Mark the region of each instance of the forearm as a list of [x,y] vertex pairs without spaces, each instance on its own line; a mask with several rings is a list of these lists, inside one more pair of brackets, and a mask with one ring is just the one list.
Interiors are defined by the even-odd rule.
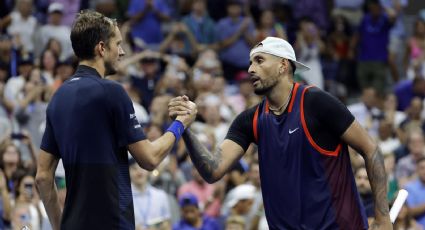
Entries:
[[9,193],[7,190],[7,188],[2,188],[1,191],[1,195],[3,202],[3,219],[9,221],[11,220],[11,210],[12,210]]
[[219,166],[222,160],[222,157],[220,148],[214,153],[212,153],[208,150],[205,147],[196,137],[190,130],[186,130],[183,135],[183,138],[192,161],[202,177],[209,183],[213,183],[222,177],[225,173],[219,171]]
[[37,179],[37,186],[39,190],[41,199],[42,199],[45,208],[50,221],[51,225],[54,230],[59,230],[60,228],[60,224],[61,220],[62,212],[55,183],[54,182],[53,178],[51,179]]
[[409,208],[409,213],[412,217],[416,217],[415,218],[424,214],[425,212],[425,204],[421,204],[421,205],[415,207]]
[[366,168],[368,176],[371,186],[374,197],[375,205],[375,217],[378,221],[388,217],[389,213],[389,207],[387,197],[387,176],[385,170],[383,157],[379,147],[376,147],[374,152],[371,154],[363,155],[365,159]]

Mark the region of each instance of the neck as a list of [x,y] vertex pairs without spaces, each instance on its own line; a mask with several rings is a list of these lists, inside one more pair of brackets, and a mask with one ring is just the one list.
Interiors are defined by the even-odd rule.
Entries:
[[102,77],[103,79],[105,76],[105,68],[104,64],[101,59],[95,58],[97,59],[87,60],[82,60],[78,63],[81,65],[83,65],[91,67],[95,69]]
[[[293,84],[293,82],[286,77],[284,77],[282,81],[281,81],[266,95],[267,99],[269,102],[269,108],[273,108],[277,109],[278,108],[285,107],[284,105],[289,99],[291,92]],[[284,112],[285,109],[282,108]]]
[[145,182],[144,184],[140,184],[136,185],[136,187],[140,192],[144,192],[146,190],[147,186],[147,185]]

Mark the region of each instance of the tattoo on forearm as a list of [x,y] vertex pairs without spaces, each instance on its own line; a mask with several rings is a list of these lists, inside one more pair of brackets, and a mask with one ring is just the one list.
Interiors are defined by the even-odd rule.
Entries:
[[210,153],[200,141],[196,137],[190,130],[186,130],[183,135],[184,140],[190,156],[193,163],[198,170],[201,175],[207,182],[211,182],[213,179],[213,173],[218,167],[221,161],[222,157],[221,149],[219,147],[214,153]]
[[[389,211],[389,207],[387,197],[387,176],[385,170],[383,156],[378,146],[373,154],[370,158],[366,157],[365,159],[366,167],[368,174],[369,180],[374,194],[375,206],[375,212],[378,212],[383,216],[388,215]],[[378,213],[375,213],[376,216]]]

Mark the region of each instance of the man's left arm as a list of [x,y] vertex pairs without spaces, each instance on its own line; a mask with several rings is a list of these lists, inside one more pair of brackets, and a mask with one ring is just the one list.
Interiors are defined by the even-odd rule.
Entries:
[[370,229],[392,229],[392,225],[389,216],[389,206],[387,198],[387,177],[384,166],[384,160],[381,151],[377,145],[357,121],[354,121],[342,135],[342,140],[353,148],[364,158],[367,172],[374,198],[375,204],[375,220]]
[[55,230],[60,230],[60,225],[62,213],[61,207],[59,202],[57,189],[54,180],[55,173],[59,160],[59,158],[54,155],[47,152],[41,150],[39,154],[37,172],[36,177],[36,181],[37,187],[40,193],[40,196],[42,200],[44,205],[52,227]]

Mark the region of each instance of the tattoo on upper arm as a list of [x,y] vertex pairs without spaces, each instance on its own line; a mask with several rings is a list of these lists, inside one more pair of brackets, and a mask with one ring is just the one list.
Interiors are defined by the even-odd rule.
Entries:
[[213,179],[213,172],[218,169],[219,165],[222,160],[222,152],[221,148],[217,148],[214,153],[210,153],[201,142],[197,139],[195,135],[188,130],[187,129],[183,135],[188,151],[193,163],[205,180],[210,181]]
[[385,170],[383,156],[378,146],[370,158],[365,158],[366,167],[368,174],[369,180],[374,193],[375,203],[375,208],[379,213],[381,215],[388,215],[389,211],[389,207],[387,197],[387,176]]

